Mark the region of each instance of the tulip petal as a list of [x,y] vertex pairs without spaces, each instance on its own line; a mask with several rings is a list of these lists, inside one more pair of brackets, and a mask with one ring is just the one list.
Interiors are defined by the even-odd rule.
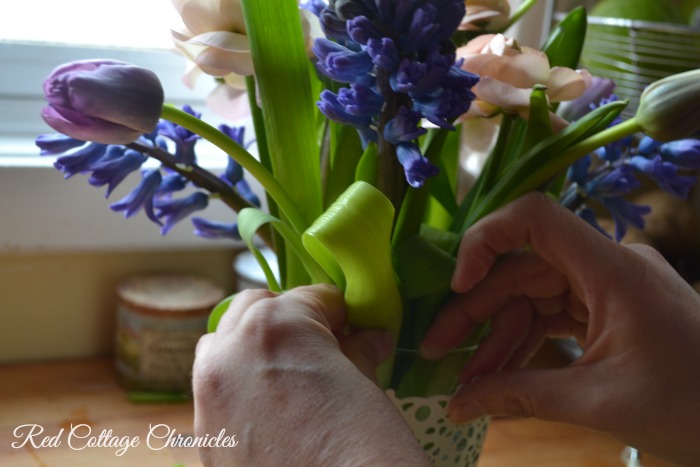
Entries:
[[552,102],[568,101],[581,96],[592,82],[592,75],[586,70],[574,70],[563,67],[553,67],[547,85],[548,89],[547,93]]
[[478,84],[473,89],[479,99],[507,110],[514,110],[529,107],[531,89],[521,89],[504,82],[488,77],[482,77]]
[[216,31],[198,35],[180,43],[176,39],[176,44],[188,58],[197,64],[205,73],[219,77],[234,73],[245,76],[253,74],[254,70],[247,36],[223,31]]
[[53,107],[45,107],[41,113],[43,119],[49,126],[60,133],[82,140],[105,144],[127,144],[136,140],[143,132],[131,129],[122,125],[111,123],[105,120],[93,119],[83,119],[80,123],[67,119]]

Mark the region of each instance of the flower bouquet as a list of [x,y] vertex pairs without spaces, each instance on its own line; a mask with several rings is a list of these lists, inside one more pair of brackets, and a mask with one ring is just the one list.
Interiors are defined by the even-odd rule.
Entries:
[[[90,185],[107,186],[107,193],[151,158],[161,166],[141,169],[141,181],[131,194],[110,206],[128,217],[142,210],[166,233],[176,223],[218,199],[238,214],[226,223],[191,217],[198,236],[243,239],[262,265],[270,290],[280,292],[303,284],[334,283],[345,293],[350,328],[383,328],[395,335],[397,354],[378,370],[378,381],[398,398],[439,395],[446,396],[454,389],[459,369],[488,330],[488,322],[478,327],[454,355],[435,363],[417,358],[420,343],[435,316],[450,295],[450,281],[460,240],[470,226],[492,211],[532,190],[546,192],[597,226],[591,204],[597,202],[614,216],[618,241],[630,223],[641,228],[647,208],[631,204],[623,197],[639,185],[640,174],[678,196],[686,196],[695,179],[682,171],[700,166],[700,142],[689,137],[700,128],[700,70],[663,79],[645,90],[636,116],[623,122],[618,115],[627,104],[611,95],[613,84],[576,68],[585,36],[586,14],[582,7],[569,13],[538,51],[501,34],[536,2],[528,0],[512,13],[506,0],[337,0],[325,1],[174,0],[188,30],[174,33],[175,42],[196,70],[216,77],[218,105],[243,106],[253,119],[257,156],[247,150],[251,141],[241,128],[225,125],[215,128],[202,121],[195,110],[166,105],[157,76],[143,68],[109,60],[74,62],[58,68],[46,79],[44,120],[61,134],[41,136],[36,140],[44,155],[58,156],[55,166],[67,176],[88,172]],[[229,156],[226,172],[217,176],[196,165],[196,142],[203,137]],[[263,186],[268,208],[263,211],[246,178],[252,176]],[[276,252],[279,269],[274,272],[259,250],[262,242]],[[209,330],[214,330],[231,297],[213,310]],[[179,196],[187,185],[197,187],[191,195]]]

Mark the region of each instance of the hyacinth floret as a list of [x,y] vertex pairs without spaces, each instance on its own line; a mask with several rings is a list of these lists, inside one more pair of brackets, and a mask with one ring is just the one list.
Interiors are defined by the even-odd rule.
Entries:
[[455,46],[450,39],[465,14],[464,0],[334,0],[318,14],[327,38],[317,39],[314,49],[317,59],[316,67],[320,73],[335,81],[350,84],[337,93],[327,90],[322,92],[317,107],[331,120],[354,127],[359,131],[364,145],[372,141],[388,141],[405,171],[406,179],[412,187],[421,187],[426,179],[437,174],[437,168],[422,155],[413,141],[426,132],[421,125],[422,118],[441,128],[454,129],[452,122],[466,111],[475,97],[471,89],[478,81],[478,77],[459,68],[455,61]]
[[[610,213],[615,223],[615,240],[620,241],[625,234],[630,224],[642,230],[644,226],[644,216],[650,212],[650,207],[637,205],[625,199],[626,195],[641,185],[640,176],[655,183],[659,188],[680,198],[687,198],[690,190],[696,181],[696,176],[683,175],[683,170],[700,168],[700,139],[686,139],[663,143],[648,136],[644,136],[637,143],[631,136],[614,142],[580,159],[570,167],[567,176],[569,183],[568,189],[564,191],[561,202],[601,231],[593,212],[585,203],[592,201],[598,202]],[[615,120],[612,125],[618,124],[620,120]],[[609,100],[604,99],[601,105]]]
[[[195,133],[181,126],[166,120],[160,120],[157,129],[159,135],[167,138],[175,143],[175,157],[179,163],[188,167],[196,162],[195,145],[201,137]],[[182,107],[184,111],[197,118],[201,118],[201,113],[197,112],[188,104]]]
[[160,170],[156,169],[147,169],[142,171],[142,178],[137,187],[121,200],[111,205],[111,209],[118,212],[123,211],[126,218],[132,217],[142,208],[150,220],[161,226],[162,223],[155,213],[154,208],[154,198],[155,194],[162,182],[162,176]]
[[[87,142],[60,134],[41,135],[35,140],[42,156],[57,156],[54,166],[68,178],[78,174],[89,174],[89,184],[99,187],[107,185],[106,198],[129,176],[141,169],[141,180],[127,195],[110,206],[113,211],[122,212],[128,219],[143,210],[149,219],[160,226],[162,234],[166,234],[177,223],[191,214],[207,207],[210,195],[200,191],[179,198],[174,195],[184,190],[193,183],[181,171],[196,165],[196,144],[200,136],[176,124],[161,120],[154,131],[142,135],[135,143],[127,145]],[[260,199],[251,189],[244,177],[243,168],[229,156],[227,167],[219,179],[234,192],[251,205],[260,207]],[[238,238],[236,225],[204,220],[200,218],[195,224],[195,233],[208,238]],[[245,147],[245,128],[222,125],[220,130],[240,145]],[[157,149],[169,162],[161,159],[161,166],[154,168],[141,168],[149,158],[147,154],[149,149]],[[190,107],[185,105],[184,111],[198,118],[200,114]]]

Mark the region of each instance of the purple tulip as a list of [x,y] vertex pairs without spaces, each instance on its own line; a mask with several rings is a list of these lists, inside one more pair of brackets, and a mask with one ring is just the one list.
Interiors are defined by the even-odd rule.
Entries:
[[55,69],[44,82],[44,92],[49,104],[42,111],[42,116],[48,125],[59,132],[77,139],[107,144],[125,144],[135,141],[141,134],[153,132],[160,117],[164,96],[160,81],[154,73],[146,69],[123,62],[111,60],[87,60],[67,63]]

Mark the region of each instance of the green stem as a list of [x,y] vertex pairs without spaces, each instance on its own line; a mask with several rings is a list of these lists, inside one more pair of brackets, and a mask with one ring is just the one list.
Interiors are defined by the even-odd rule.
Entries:
[[641,127],[635,118],[631,118],[591,136],[575,145],[565,152],[562,158],[570,158],[579,155],[570,161],[571,163],[586,154],[596,149],[635,133],[642,131]]
[[522,18],[539,0],[526,0],[521,3],[519,7],[513,14],[509,19],[509,21],[506,26],[502,28],[500,32],[504,32]]
[[212,126],[174,106],[167,104],[163,106],[161,117],[196,133],[213,144],[232,157],[249,173],[260,182],[264,189],[275,201],[279,207],[285,214],[293,228],[300,234],[307,228],[303,217],[287,194],[285,190],[265,167],[249,153],[225,134]]
[[542,187],[549,180],[557,174],[566,169],[577,160],[596,149],[612,142],[641,131],[641,127],[637,122],[635,117],[604,130],[585,139],[565,150],[559,155],[537,169],[521,182],[514,186],[498,183],[479,204],[473,213],[471,213],[463,228],[462,233],[470,226],[483,217],[511,201],[531,191]]

